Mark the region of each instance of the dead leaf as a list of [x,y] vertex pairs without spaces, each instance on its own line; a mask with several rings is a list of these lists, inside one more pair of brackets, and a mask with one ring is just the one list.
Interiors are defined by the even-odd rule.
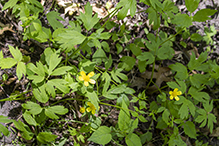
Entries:
[[11,24],[5,24],[7,25],[3,26],[3,29],[0,29],[0,34],[1,36],[4,32],[5,31],[12,31],[10,32],[15,33],[15,31],[11,29],[14,27],[9,25]]
[[218,127],[214,130],[213,131],[210,135],[212,137],[219,137],[219,127]]

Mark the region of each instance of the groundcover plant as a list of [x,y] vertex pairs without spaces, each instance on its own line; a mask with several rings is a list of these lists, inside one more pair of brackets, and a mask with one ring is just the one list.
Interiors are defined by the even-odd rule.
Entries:
[[[11,55],[6,56],[2,50],[0,54],[0,69],[5,72],[2,74],[1,87],[4,88],[6,82],[10,75],[6,70],[15,68],[17,81],[28,80],[24,90],[17,90],[12,92],[9,97],[0,100],[1,102],[17,100],[21,102],[22,114],[19,119],[15,119],[0,115],[0,131],[2,135],[9,136],[11,131],[18,134],[20,144],[41,145],[66,145],[71,142],[74,146],[81,145],[97,144],[104,145],[119,145],[138,146],[150,144],[159,141],[161,145],[178,146],[186,146],[189,139],[196,145],[202,145],[198,138],[202,133],[200,129],[207,128],[211,134],[217,125],[216,117],[213,112],[215,97],[209,95],[209,91],[219,84],[219,67],[216,61],[209,58],[209,50],[203,51],[199,54],[194,52],[186,55],[188,61],[172,61],[175,54],[174,42],[179,40],[182,47],[187,47],[186,39],[192,42],[204,41],[208,44],[212,42],[211,36],[215,35],[215,28],[205,29],[206,36],[202,36],[197,32],[190,32],[189,28],[196,22],[204,22],[217,12],[217,10],[209,9],[196,10],[201,0],[185,0],[185,5],[188,13],[181,13],[171,0],[120,0],[114,9],[111,9],[105,17],[100,19],[97,14],[93,13],[92,6],[89,2],[85,2],[84,9],[79,15],[70,15],[74,18],[65,26],[60,22],[65,20],[60,16],[59,8],[56,1],[52,1],[51,7],[47,10],[38,0],[10,0],[1,2],[4,11],[20,21],[22,29],[21,33],[23,41],[33,40],[43,47],[38,60],[32,59],[30,55],[25,54],[16,46],[7,45]],[[149,8],[141,12],[147,15],[151,30],[145,29],[145,38],[134,38],[127,29],[125,23],[121,24],[121,20],[135,16],[137,3],[141,3]],[[143,91],[132,87],[133,74],[144,74],[145,85]],[[146,125],[143,132],[139,127],[140,125]],[[165,77],[164,73],[169,73],[169,77]],[[168,32],[164,27],[172,29]],[[27,48],[30,53],[32,48]],[[169,60],[170,64],[164,65]],[[109,1],[106,6],[110,5]]]

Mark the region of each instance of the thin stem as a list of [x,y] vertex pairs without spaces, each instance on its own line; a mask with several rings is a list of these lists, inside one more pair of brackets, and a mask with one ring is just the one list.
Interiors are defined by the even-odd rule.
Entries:
[[154,60],[153,65],[152,72],[150,80],[146,87],[146,89],[147,89],[152,81],[155,68],[155,62]]

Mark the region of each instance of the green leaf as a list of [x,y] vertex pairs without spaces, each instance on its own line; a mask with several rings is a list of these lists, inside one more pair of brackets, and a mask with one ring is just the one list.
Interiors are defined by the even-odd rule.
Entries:
[[214,114],[210,113],[209,115],[208,113],[208,129],[209,127],[211,134],[213,132],[213,128],[214,124],[212,123],[217,123],[217,122],[216,118]]
[[9,135],[9,131],[6,127],[1,124],[0,125],[0,135],[2,131],[3,135],[8,136]]
[[109,54],[109,59],[107,59],[106,63],[105,61],[105,66],[106,70],[107,70],[111,67],[113,62],[111,54]]
[[202,71],[203,69],[203,62],[207,60],[208,55],[207,51],[203,52],[202,52],[198,58],[197,60],[194,53],[193,52],[190,58],[190,60],[188,64],[188,68],[191,70],[198,70]]
[[26,111],[22,114],[26,122],[30,125],[36,126],[37,124],[35,120],[28,111]]
[[0,59],[4,58],[2,51],[1,49],[0,54]]
[[117,54],[122,53],[120,52],[124,49],[123,48],[120,44],[121,43],[116,43],[117,53]]
[[169,119],[170,113],[168,109],[165,109],[163,113],[162,114],[162,118],[163,120],[167,125],[169,122],[170,117]]
[[[118,77],[120,77],[122,80],[125,80],[125,81],[128,80],[128,77],[126,75],[120,72],[123,70],[121,68],[114,70],[111,72],[111,75],[114,81],[115,80],[116,82],[121,83],[120,79]],[[117,77],[117,76],[119,76]]]
[[127,106],[124,100],[122,100],[122,109],[120,109],[120,111],[118,119],[118,126],[121,131],[124,131],[129,129],[129,124],[131,119],[130,118],[130,114]]
[[60,67],[54,70],[51,74],[51,75],[55,76],[59,76],[60,75],[67,74],[65,73],[73,68],[69,66],[63,66],[61,67]]
[[68,113],[68,109],[63,106],[59,105],[61,106],[58,105],[57,106],[53,106],[46,109],[45,108],[45,112],[46,116],[47,116],[52,119],[58,119],[59,117],[55,114],[64,115],[67,113]]
[[6,10],[6,9],[14,7],[18,1],[19,0],[9,0],[6,4],[5,2],[4,8],[3,6],[2,11]]
[[155,59],[154,55],[150,52],[142,52],[144,53],[140,53],[142,54],[136,57],[141,61],[146,61],[146,64],[150,64],[154,62],[155,60]]
[[189,12],[192,13],[197,9],[199,4],[200,0],[185,0],[185,4]]
[[200,34],[196,33],[193,33],[191,36],[191,40],[197,42],[202,40],[203,38]]
[[149,24],[152,24],[153,22],[153,30],[157,30],[160,26],[160,17],[158,13],[157,14],[157,10],[156,12],[152,7],[149,7],[146,11],[148,14]]
[[101,41],[101,46],[102,46],[105,52],[110,52],[109,44],[105,41],[103,41],[102,43]]
[[134,134],[135,133],[131,133],[129,134],[125,137],[125,141],[128,146],[142,146],[141,140],[138,135]]
[[9,123],[14,121],[9,119],[8,118],[8,117],[1,115],[0,116],[0,122],[3,123]]
[[47,144],[51,142],[55,141],[55,139],[59,136],[54,135],[49,132],[40,132],[37,136],[37,140],[42,143],[45,144]]
[[180,27],[188,27],[192,25],[192,18],[190,17],[186,14],[182,14],[178,13],[179,14],[175,15],[174,19],[172,21],[173,24],[175,24]]
[[22,60],[22,52],[21,54],[20,50],[18,50],[17,46],[15,50],[14,47],[9,45],[9,49],[11,53],[15,60],[19,62],[20,61]]
[[88,97],[90,101],[95,107],[97,109],[99,109],[99,103],[98,105],[99,99],[96,93],[97,92],[92,91],[94,92],[88,92],[86,93],[86,97]]
[[112,138],[111,131],[109,127],[104,126],[100,126],[91,136],[88,140],[88,141],[92,141],[98,144],[104,145],[110,142]]
[[24,139],[29,140],[31,140],[32,139],[34,135],[26,124],[22,123],[19,119],[18,123],[17,121],[13,121],[14,124],[17,129],[21,131],[21,135]]
[[25,63],[21,62],[18,62],[16,72],[18,79],[19,81],[21,79],[24,74],[25,77],[26,73],[26,67]]
[[129,46],[132,52],[135,56],[139,56],[142,52],[143,51],[139,48],[141,47],[136,46],[135,44],[131,43]]
[[87,30],[88,31],[92,28],[93,28],[96,23],[98,23],[99,19],[97,16],[99,15],[97,14],[95,14],[93,18],[92,16],[92,12],[93,14],[92,7],[88,1],[87,4],[85,6],[85,13],[82,13],[82,11],[78,17],[82,22],[83,22],[84,26]]
[[210,99],[209,95],[205,92],[199,92],[196,88],[192,87],[191,86],[188,92],[193,98],[200,102],[204,102],[202,103],[206,102]]
[[45,89],[45,85],[43,85],[37,88],[34,88],[33,90],[33,94],[38,101],[42,103],[46,103],[49,99],[48,95],[46,93]]
[[60,34],[59,33],[58,37],[54,40],[59,41],[57,42],[61,44],[60,48],[61,47],[64,49],[72,49],[75,45],[80,44],[87,38],[84,35],[77,31],[73,30],[67,30],[67,31]]
[[95,53],[94,53],[92,57],[92,61],[98,62],[97,63],[97,64],[101,64],[103,60],[103,62],[105,62],[107,58],[105,52],[104,53],[103,49],[99,48],[100,49],[97,49]]
[[214,15],[217,11],[218,10],[206,9],[202,9],[198,11],[193,17],[193,21],[201,22],[205,22],[206,20],[210,20],[212,19],[208,16],[210,16]]
[[121,20],[125,18],[127,14],[129,9],[130,9],[130,15],[133,17],[135,15],[136,11],[136,0],[122,0],[117,4],[116,8],[119,8],[124,7],[118,12],[117,16],[119,20]]
[[27,103],[22,104],[22,107],[25,109],[30,110],[28,112],[31,114],[36,115],[40,113],[41,113],[42,109],[40,105],[36,103],[29,101],[27,101]]
[[146,142],[148,142],[152,140],[152,133],[148,131],[147,132],[141,135],[140,134],[141,143],[144,144]]
[[203,75],[205,74],[194,74],[188,78],[190,79],[192,85],[197,88],[200,88],[202,84],[205,84],[209,81],[210,75],[208,74]]
[[67,93],[69,93],[69,89],[67,85],[67,81],[66,81],[63,79],[54,79],[47,81],[51,83],[48,84],[52,83],[51,84],[56,87],[61,91],[66,94]]
[[61,61],[61,57],[60,59],[56,53],[52,53],[54,54],[51,54],[48,65],[49,65],[49,71],[48,69],[49,75],[51,75],[52,71],[56,68]]
[[135,58],[128,56],[124,56],[120,59],[122,62],[122,67],[120,68],[124,68],[125,71],[130,71],[134,66],[136,61]]
[[188,76],[187,68],[182,64],[180,63],[176,63],[171,65],[168,67],[177,72],[175,76],[177,78],[180,80],[185,80]]
[[52,27],[54,30],[58,28],[63,28],[64,27],[62,23],[57,20],[65,21],[62,17],[58,16],[61,15],[59,13],[54,11],[50,11],[50,12],[46,14],[47,19],[49,23]]
[[15,59],[11,58],[2,58],[0,62],[0,66],[3,70],[4,69],[12,68],[17,62]]

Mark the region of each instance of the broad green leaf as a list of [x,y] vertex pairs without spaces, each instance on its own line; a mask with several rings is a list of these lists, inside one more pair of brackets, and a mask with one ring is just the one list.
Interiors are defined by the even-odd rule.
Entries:
[[19,0],[10,0],[6,3],[5,4],[3,8],[2,7],[2,11],[3,11],[9,8],[13,8],[16,4],[18,1]]
[[2,131],[3,135],[8,136],[9,135],[9,131],[6,127],[1,124],[0,125],[0,135]]
[[49,70],[48,71],[50,76],[52,72],[55,68],[56,68],[61,61],[61,57],[57,57],[59,56],[55,53],[51,54],[49,62],[48,66],[49,64]]
[[129,45],[130,49],[135,56],[139,56],[142,52],[143,51],[139,48],[141,47],[139,47],[132,43],[132,44]]
[[141,61],[146,61],[146,64],[150,64],[154,62],[155,60],[155,59],[154,55],[150,52],[142,52],[144,53],[140,53],[142,54],[136,57]]
[[61,106],[58,105],[57,106],[53,106],[46,109],[45,108],[45,112],[46,116],[47,116],[52,119],[58,119],[59,117],[55,114],[63,115],[67,113],[68,111],[68,109],[63,106],[59,105]]
[[206,20],[210,20],[212,19],[208,16],[210,16],[214,15],[217,11],[218,10],[206,9],[202,9],[198,11],[197,12],[193,17],[193,21],[201,22],[205,22]]
[[129,9],[130,9],[130,15],[133,17],[135,15],[136,11],[136,0],[122,0],[117,4],[116,8],[121,8],[122,6],[122,9],[118,12],[117,16],[119,20],[121,20],[125,18],[127,14]]
[[97,14],[95,14],[93,18],[92,16],[92,12],[93,14],[92,7],[88,1],[87,3],[84,8],[85,8],[85,13],[82,13],[82,11],[78,17],[82,22],[83,22],[84,26],[87,30],[88,31],[94,27],[94,25],[98,23],[99,19],[97,16],[99,15]]
[[50,12],[46,14],[47,19],[49,23],[52,27],[54,30],[58,28],[63,28],[64,27],[62,23],[57,20],[65,21],[62,17],[58,16],[61,15],[59,13],[54,11],[50,11]]
[[123,83],[121,86],[121,83],[120,85],[112,87],[108,92],[111,94],[120,94],[124,92],[126,87]]
[[209,113],[212,111],[213,107],[213,101],[212,99],[210,105],[209,102],[207,102],[203,104],[204,108],[208,114]]
[[21,79],[24,74],[25,77],[26,73],[26,67],[25,63],[21,62],[18,62],[16,72],[18,79],[19,81]]
[[49,99],[48,95],[46,93],[45,89],[45,85],[43,85],[37,88],[34,88],[33,90],[33,94],[38,101],[42,103],[46,103]]
[[131,119],[130,118],[130,114],[127,106],[124,100],[122,100],[122,109],[120,109],[120,111],[118,119],[118,126],[121,131],[124,131],[129,129],[129,124]]
[[22,114],[26,122],[30,125],[36,126],[37,124],[35,120],[28,111],[26,111]]
[[197,9],[199,4],[200,0],[185,0],[185,4],[189,12],[192,13]]
[[29,74],[28,79],[33,80],[34,83],[39,83],[43,81],[44,80],[44,76],[30,75]]
[[51,75],[55,76],[59,76],[60,75],[67,74],[65,73],[73,68],[69,66],[63,66],[61,67],[60,67],[54,70],[51,74]]
[[54,141],[55,143],[55,139],[59,136],[54,135],[49,132],[40,132],[37,136],[37,140],[40,142],[44,144],[47,144]]
[[144,144],[146,142],[148,142],[152,140],[152,133],[148,131],[147,132],[141,135],[140,134],[141,143]]
[[203,38],[200,34],[196,33],[193,33],[191,36],[191,40],[197,42],[202,40]]
[[128,56],[124,56],[120,59],[122,62],[122,67],[120,68],[124,68],[125,71],[130,71],[134,66],[136,62],[135,58]]
[[0,61],[0,66],[3,70],[4,69],[12,68],[17,62],[15,59],[11,58],[2,58]]
[[67,31],[60,34],[58,36],[55,40],[59,42],[57,43],[60,43],[62,48],[67,49],[67,48],[70,49],[74,48],[74,46],[82,43],[86,38],[84,35],[77,31],[73,30],[67,30]]
[[138,135],[134,134],[135,133],[131,133],[127,135],[125,139],[126,144],[129,146],[142,146],[141,140]]
[[124,49],[123,48],[120,44],[121,43],[116,43],[117,53],[117,54],[122,53],[120,52]]
[[193,98],[200,102],[204,102],[203,103],[208,101],[210,99],[210,95],[209,97],[208,93],[204,92],[199,92],[196,88],[192,87],[191,86],[188,92],[191,96],[192,95]]
[[101,41],[101,46],[102,46],[105,52],[110,52],[109,44],[105,41],[103,41],[102,43]]
[[207,51],[203,52],[202,52],[198,58],[197,60],[194,53],[193,52],[190,58],[190,60],[188,64],[188,68],[191,70],[199,70],[201,71],[206,68],[202,68],[206,66],[203,66],[203,62],[207,60],[208,55]]
[[31,101],[27,101],[26,103],[22,104],[22,106],[25,110],[26,108],[30,114],[36,115],[40,113],[41,113],[42,109],[40,105]]
[[112,138],[111,132],[110,128],[105,126],[102,126],[100,127],[95,131],[94,132],[88,140],[88,141],[92,141],[99,144],[104,145],[110,142]]
[[172,21],[173,24],[175,24],[180,27],[188,27],[192,25],[192,18],[190,17],[186,14],[182,14],[178,13],[179,14],[175,15],[174,19]]
[[103,60],[104,63],[105,62],[107,58],[105,52],[102,50],[104,49],[98,48],[95,53],[94,53],[92,57],[92,61],[96,62],[97,64],[101,64]]
[[157,53],[157,57],[162,60],[169,59],[170,61],[173,57],[175,52],[174,51],[172,47],[170,46],[165,46],[164,44],[158,49]]
[[212,123],[217,123],[216,116],[214,114],[210,113],[209,115],[208,113],[208,129],[209,127],[211,134],[213,132],[213,128],[214,124]]
[[111,54],[109,54],[109,59],[107,59],[106,63],[105,61],[105,66],[106,70],[107,70],[111,67],[113,62]]
[[123,80],[128,80],[128,78],[125,74],[121,73],[122,69],[120,69],[122,68],[111,71],[111,75],[113,79],[114,80],[119,83],[121,83],[120,79],[117,77],[119,77]]
[[1,49],[0,54],[0,59],[4,58],[2,51]]
[[67,93],[69,92],[69,89],[67,85],[67,81],[66,81],[63,79],[54,79],[47,81],[51,83],[48,84],[51,84],[56,87],[61,91],[66,94]]
[[20,132],[22,137],[27,140],[31,140],[32,139],[34,135],[31,131],[28,126],[19,120],[17,123],[17,121],[13,121],[14,124],[16,128],[20,130],[22,132]]
[[9,48],[10,52],[16,61],[18,62],[22,60],[22,52],[21,54],[20,50],[18,50],[17,46],[15,50],[14,47],[9,45]]
[[0,116],[0,122],[3,123],[9,123],[14,121],[9,119],[8,118],[8,117],[1,115]]
[[170,113],[168,109],[165,109],[163,113],[162,114],[162,118],[165,123],[168,124],[170,119],[170,117],[169,119]]
[[179,132],[178,127],[174,126],[174,132],[170,137],[168,142],[169,146],[187,146],[187,145],[182,139]]
[[206,74],[205,75],[203,74],[194,74],[188,78],[190,79],[192,85],[197,88],[200,88],[202,84],[203,85],[204,83],[204,85],[209,81],[210,75]]
[[88,97],[90,101],[95,107],[97,109],[99,109],[99,103],[98,105],[99,99],[96,93],[97,92],[92,91],[94,92],[88,92],[86,93],[86,97]]
[[152,7],[149,7],[146,11],[148,14],[149,24],[153,24],[153,30],[157,30],[160,26],[160,17],[158,13],[157,14],[157,10],[156,12]]
[[180,80],[185,80],[188,76],[187,68],[182,64],[180,63],[176,63],[171,65],[168,67],[177,72],[175,76],[177,78]]

